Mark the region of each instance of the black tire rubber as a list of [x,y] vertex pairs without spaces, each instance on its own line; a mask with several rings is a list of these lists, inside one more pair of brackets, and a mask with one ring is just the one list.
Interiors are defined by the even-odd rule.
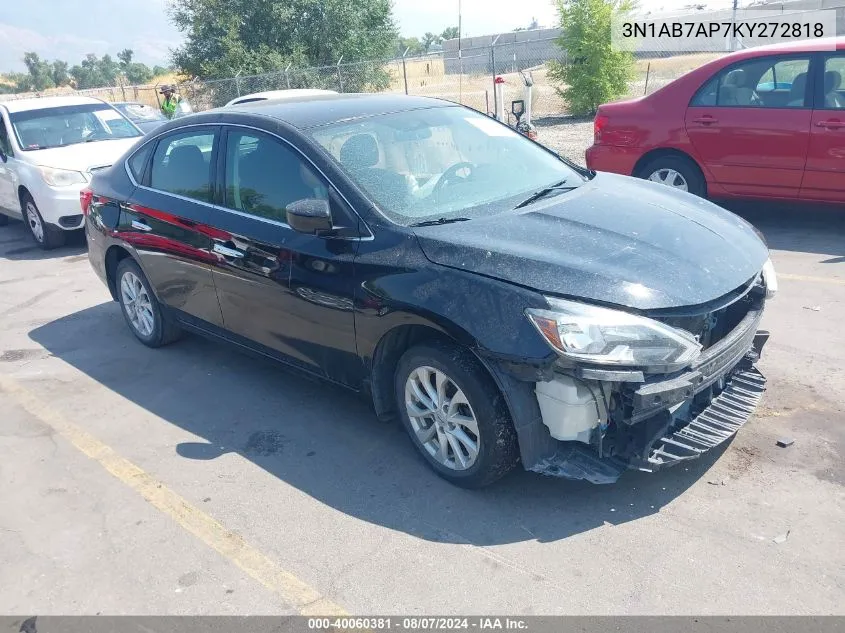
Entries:
[[[398,364],[395,376],[395,396],[400,418],[418,452],[439,476],[458,486],[466,488],[480,488],[491,484],[510,472],[519,462],[519,453],[516,432],[503,396],[487,372],[469,351],[456,345],[452,346],[439,342],[428,342],[414,347],[405,352]],[[480,444],[479,455],[474,465],[464,471],[452,470],[436,461],[423,447],[413,431],[404,402],[405,386],[408,377],[413,370],[424,364],[445,372],[467,396],[478,423]]]
[[8,225],[9,221],[9,217],[2,213],[0,213],[0,226],[4,226]]
[[[41,215],[36,203],[29,193],[24,193],[21,198],[21,210],[25,226],[30,235],[39,247],[46,251],[54,249],[63,246],[66,238],[65,231],[48,223],[46,223]],[[41,222],[44,232],[44,236],[43,240],[38,240],[30,227],[27,217],[26,204],[31,202]]]
[[[152,348],[157,348],[171,343],[180,338],[182,331],[172,318],[162,309],[153,292],[148,281],[140,267],[133,259],[127,257],[119,262],[115,275],[115,281],[119,303],[124,317],[130,330],[140,342]],[[154,326],[152,335],[145,337],[132,326],[125,307],[120,289],[122,277],[127,272],[132,272],[143,284],[151,303],[154,319]]]
[[646,179],[652,174],[660,169],[672,169],[680,173],[687,182],[688,192],[701,197],[706,197],[706,184],[702,173],[698,166],[691,160],[677,155],[661,156],[649,161],[640,168],[635,175],[640,178]]

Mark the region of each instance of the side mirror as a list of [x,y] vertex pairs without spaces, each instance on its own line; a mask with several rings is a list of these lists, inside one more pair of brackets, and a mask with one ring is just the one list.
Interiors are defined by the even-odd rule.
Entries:
[[287,223],[296,231],[308,234],[321,234],[329,231],[333,228],[329,201],[321,199],[303,199],[290,203],[286,208]]

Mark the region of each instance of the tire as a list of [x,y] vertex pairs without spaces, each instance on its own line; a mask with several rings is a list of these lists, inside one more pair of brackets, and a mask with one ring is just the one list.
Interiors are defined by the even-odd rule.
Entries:
[[[678,174],[685,183],[688,192],[701,197],[706,197],[706,184],[700,169],[692,160],[676,155],[667,155],[650,160],[638,170],[636,176],[646,180],[654,180],[655,177],[660,178],[664,174],[671,177],[671,172]],[[681,183],[680,179],[675,182]],[[661,184],[668,184],[666,181]]]
[[2,213],[0,213],[0,227],[8,225],[9,221],[9,217]]
[[[516,433],[503,397],[489,375],[468,350],[438,342],[431,342],[412,347],[400,358],[395,376],[395,393],[397,408],[403,423],[412,441],[422,456],[439,476],[458,486],[466,488],[481,488],[498,480],[515,467],[519,460],[519,454]],[[408,397],[418,413],[426,407],[417,395],[424,389],[423,380],[427,380],[432,390],[423,394],[433,393],[438,397],[438,372],[447,379],[442,382],[444,395],[443,402],[457,417],[446,415],[441,408],[439,413],[426,416],[412,416],[406,401]],[[472,425],[469,421],[474,419],[476,431],[475,443],[477,448],[474,459],[464,440],[473,441]],[[466,397],[460,398],[458,390]]]
[[115,278],[118,299],[126,322],[133,334],[144,344],[152,348],[157,348],[177,340],[181,334],[181,330],[171,317],[164,312],[151,289],[148,281],[136,262],[130,258],[125,258],[118,265]]
[[37,244],[44,250],[51,250],[62,246],[65,242],[65,232],[61,229],[45,222],[32,197],[28,193],[24,193],[21,199],[22,214],[24,223],[28,231]]

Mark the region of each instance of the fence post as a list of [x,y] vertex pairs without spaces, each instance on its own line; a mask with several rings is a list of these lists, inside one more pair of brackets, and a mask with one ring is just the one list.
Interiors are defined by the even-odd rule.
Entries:
[[501,121],[504,115],[499,112],[499,99],[496,98],[497,92],[497,84],[496,80],[497,76],[496,67],[495,46],[500,36],[498,34],[493,40],[491,44],[492,79],[493,80],[494,98],[494,103],[496,111],[496,116]]
[[650,63],[649,61],[647,68],[647,72],[645,81],[644,94],[645,95],[649,94],[647,92],[650,72]]
[[241,95],[240,87],[239,82],[239,77],[242,71],[240,70],[239,70],[234,77],[235,81],[237,96],[240,97]]
[[343,87],[343,83],[341,71],[341,63],[344,55],[341,55],[337,63],[337,75],[340,89],[339,92],[343,92],[344,91]]
[[407,47],[402,56],[402,63],[404,83],[405,94],[408,95],[408,86],[406,66],[406,57],[411,47]]
[[290,88],[290,82],[288,72],[290,67],[292,63],[289,63],[285,69],[284,72],[285,76],[286,86],[289,90]]

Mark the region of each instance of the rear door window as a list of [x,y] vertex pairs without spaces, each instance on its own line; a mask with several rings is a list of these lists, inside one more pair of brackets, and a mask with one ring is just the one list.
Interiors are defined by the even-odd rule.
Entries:
[[809,55],[791,58],[775,57],[756,58],[730,66],[713,77],[695,94],[690,106],[700,106],[775,108],[804,108],[809,106],[806,100],[810,61]]
[[845,86],[843,86],[843,80],[845,77],[845,55],[830,56],[825,61],[820,89],[819,90],[821,94],[817,97],[816,104],[816,109],[835,110],[845,110]]
[[160,139],[154,152],[150,169],[149,186],[154,189],[180,195],[204,202],[212,202],[213,158],[217,135],[212,128],[172,134]]

